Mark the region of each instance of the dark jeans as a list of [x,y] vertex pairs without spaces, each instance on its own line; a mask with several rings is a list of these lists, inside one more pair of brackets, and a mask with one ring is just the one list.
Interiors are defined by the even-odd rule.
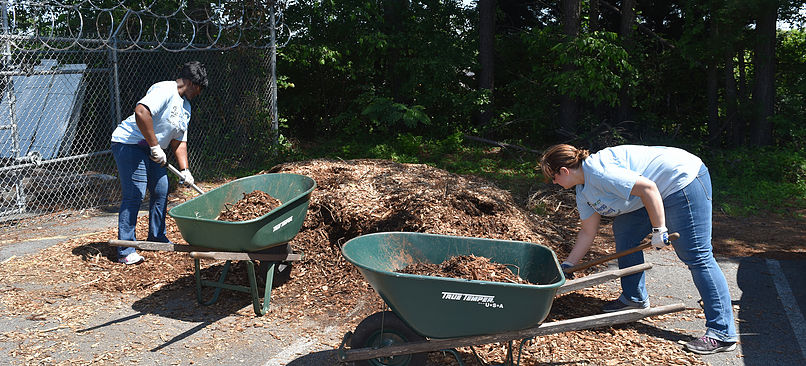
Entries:
[[[149,204],[149,228],[147,241],[169,242],[166,233],[166,220],[167,198],[169,186],[166,168],[150,160],[148,148],[138,145],[112,142],[111,148],[118,170],[122,196],[118,220],[118,240],[137,240],[135,232],[138,211],[148,189],[150,199]],[[136,250],[132,247],[118,247],[118,255],[122,258]]]

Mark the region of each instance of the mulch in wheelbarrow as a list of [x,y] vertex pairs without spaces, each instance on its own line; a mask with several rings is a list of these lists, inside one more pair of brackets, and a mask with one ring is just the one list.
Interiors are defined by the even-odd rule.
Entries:
[[395,272],[437,277],[443,277],[472,280],[495,282],[504,282],[522,284],[528,284],[530,283],[511,271],[506,265],[490,261],[490,259],[482,256],[468,255],[453,256],[439,264],[423,262],[419,262],[411,264]]
[[[311,160],[280,165],[267,172],[301,173],[314,179],[318,186],[311,196],[308,214],[300,232],[290,243],[294,250],[304,254],[303,261],[294,263],[290,281],[272,290],[272,309],[264,318],[293,320],[297,324],[300,318],[329,319],[350,329],[369,314],[385,309],[385,305],[356,269],[341,257],[340,246],[355,236],[384,231],[408,231],[533,242],[548,246],[561,258],[567,255],[575,236],[577,220],[572,193],[550,189],[536,182],[533,194],[526,200],[516,201],[511,194],[485,179],[454,174],[425,165],[396,163],[383,160]],[[143,252],[147,262],[136,266],[126,266],[113,262],[113,249],[106,242],[117,237],[115,229],[69,240],[22,260],[11,260],[0,267],[0,278],[12,278],[27,273],[26,282],[42,284],[80,283],[82,294],[71,293],[77,304],[55,308],[40,300],[57,296],[58,287],[46,287],[39,291],[15,291],[15,296],[4,296],[0,312],[13,315],[30,314],[80,321],[96,314],[98,300],[85,300],[100,295],[118,299],[122,294],[145,298],[167,287],[193,289],[192,262],[185,253],[165,252]],[[701,316],[701,312],[687,311],[617,327],[564,333],[541,337],[524,348],[527,365],[555,362],[570,364],[703,364],[700,358],[684,352],[673,342],[652,336],[652,324],[676,316]],[[601,305],[616,294],[597,287],[557,297],[547,321],[597,314]],[[240,315],[231,325],[235,329],[258,326],[267,320],[254,316],[247,302],[236,303],[242,308],[228,310],[231,302],[213,305]],[[474,347],[486,361],[502,362],[503,345],[493,344]],[[185,243],[170,216],[167,220],[169,240],[180,244]],[[174,203],[196,196],[190,189],[181,188],[170,197]],[[589,254],[591,258],[600,256],[612,248],[601,239]],[[146,238],[147,218],[138,219],[138,238]],[[438,353],[431,353],[435,363],[449,365],[454,362]],[[466,360],[472,359],[469,348],[462,348]],[[206,183],[206,190],[216,187]]]
[[256,190],[252,192],[243,194],[244,197],[234,203],[225,204],[224,208],[216,219],[222,221],[234,222],[251,220],[260,217],[274,209],[282,205],[281,201],[265,192],[260,190]]

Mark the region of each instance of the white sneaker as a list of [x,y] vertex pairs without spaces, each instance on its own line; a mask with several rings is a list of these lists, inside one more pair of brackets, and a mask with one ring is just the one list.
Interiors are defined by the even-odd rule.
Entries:
[[118,260],[121,263],[127,264],[128,265],[137,264],[142,262],[146,259],[136,252],[132,252],[134,253],[131,253],[125,257]]

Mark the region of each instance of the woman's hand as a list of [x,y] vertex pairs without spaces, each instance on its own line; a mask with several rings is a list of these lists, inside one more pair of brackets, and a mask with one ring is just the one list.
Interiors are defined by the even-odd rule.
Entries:
[[667,227],[661,227],[659,228],[653,228],[652,231],[651,243],[655,249],[661,249],[669,244],[670,242],[668,231]]
[[151,160],[157,163],[162,166],[165,166],[167,162],[167,158],[165,153],[159,145],[155,145],[150,147],[150,151],[149,156]]
[[194,178],[189,170],[190,169],[185,169],[180,172],[181,177],[180,184],[184,184],[190,186],[191,186],[195,183],[195,179]]

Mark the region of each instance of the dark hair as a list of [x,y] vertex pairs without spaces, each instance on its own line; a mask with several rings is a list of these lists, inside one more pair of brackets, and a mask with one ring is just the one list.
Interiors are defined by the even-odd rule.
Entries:
[[556,173],[563,167],[571,169],[579,168],[584,159],[590,155],[589,150],[579,149],[567,144],[558,144],[550,147],[546,150],[541,159],[540,163],[543,174],[546,181],[551,181]]
[[184,64],[181,69],[179,77],[185,79],[189,80],[193,83],[206,88],[208,85],[207,73],[204,65],[198,61],[191,61]]

